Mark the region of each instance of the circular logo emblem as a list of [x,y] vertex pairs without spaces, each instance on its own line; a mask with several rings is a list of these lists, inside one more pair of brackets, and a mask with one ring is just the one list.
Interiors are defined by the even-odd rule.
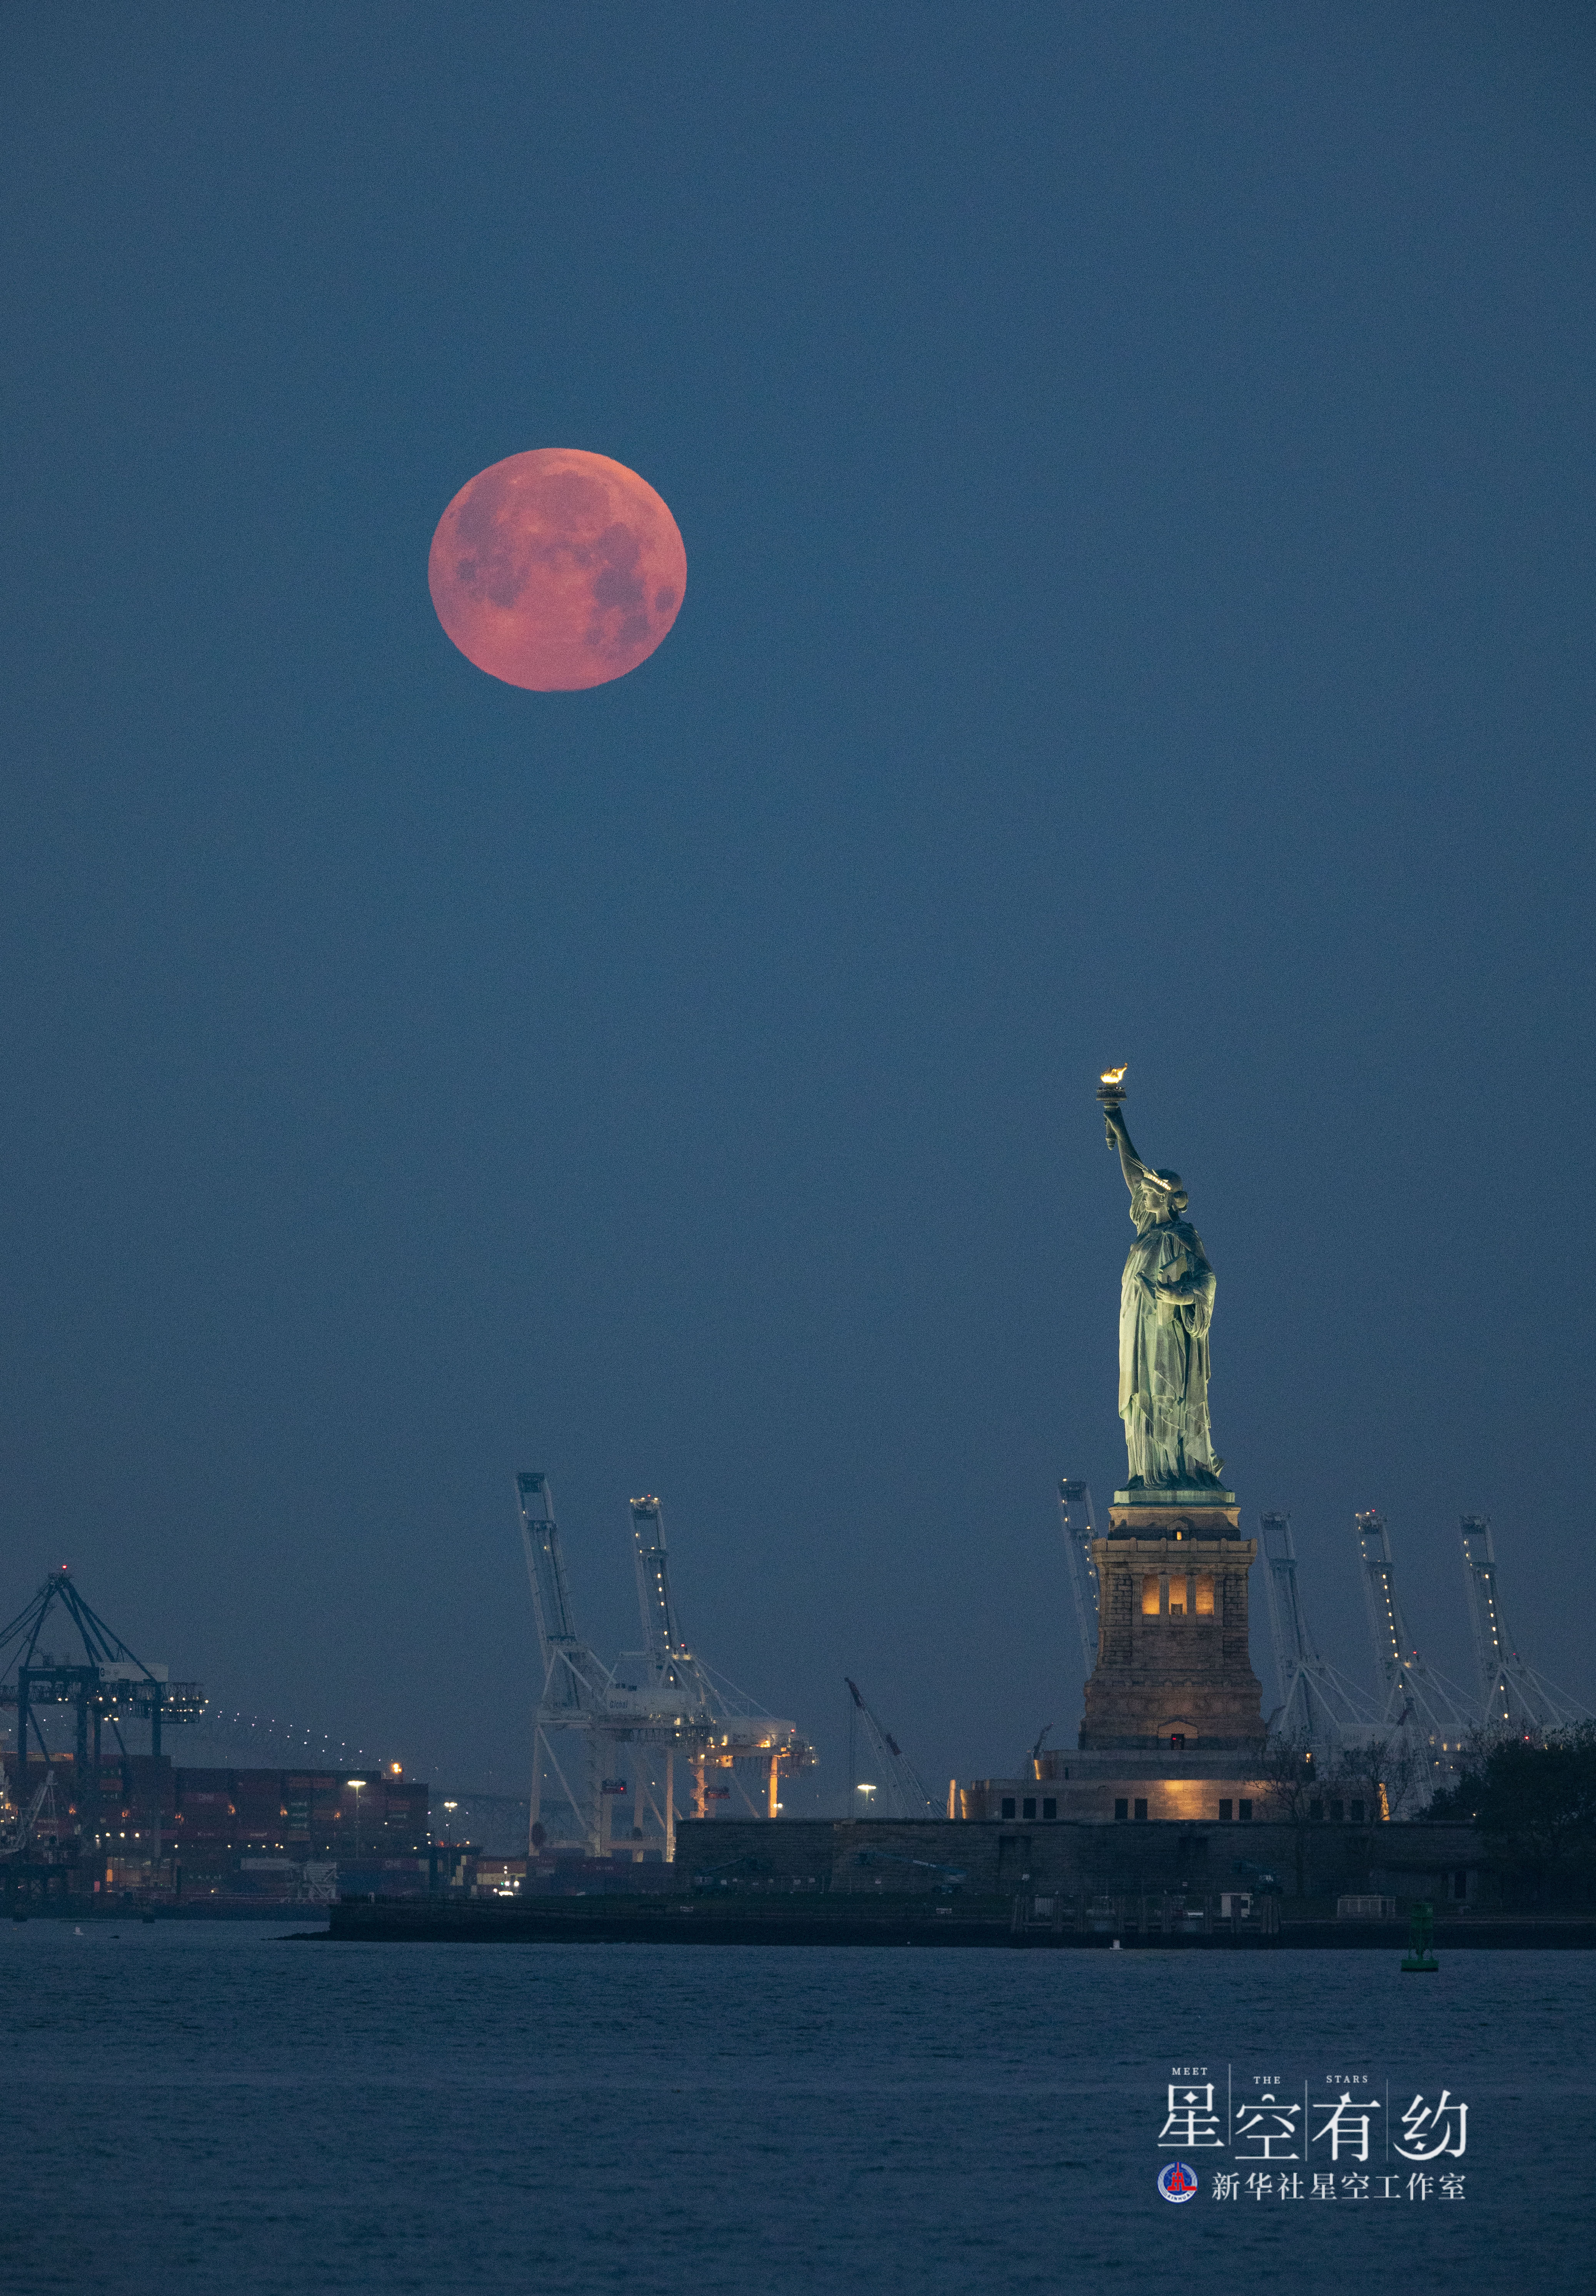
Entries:
[[1199,2186],[1199,2180],[1194,2169],[1188,2163],[1176,2160],[1166,2165],[1158,2176],[1158,2188],[1164,2198],[1173,2203],[1182,2203],[1196,2198]]

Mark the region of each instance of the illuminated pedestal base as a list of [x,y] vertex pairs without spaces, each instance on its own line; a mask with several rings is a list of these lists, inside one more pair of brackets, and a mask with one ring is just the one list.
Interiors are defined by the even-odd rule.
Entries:
[[1157,1773],[1175,1783],[1181,1757],[1196,1757],[1206,1784],[1214,1759],[1231,1775],[1261,1755],[1265,1734],[1259,1681],[1251,1669],[1248,1647],[1248,1577],[1258,1546],[1241,1536],[1234,1493],[1211,1489],[1168,1492],[1117,1491],[1107,1535],[1092,1543],[1099,1586],[1100,1634],[1097,1665],[1087,1685],[1078,1743],[1082,1754],[1168,1756]]

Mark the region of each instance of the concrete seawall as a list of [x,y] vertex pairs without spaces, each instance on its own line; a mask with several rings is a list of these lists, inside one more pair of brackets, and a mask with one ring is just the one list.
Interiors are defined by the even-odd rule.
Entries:
[[[512,1900],[440,1896],[386,1903],[346,1901],[332,1909],[331,1936],[347,1941],[403,1941],[960,1946],[1035,1949],[1065,1948],[1232,1951],[1405,1947],[1408,1906],[1421,1898],[1433,1903],[1436,1948],[1596,1948],[1596,1918],[1510,1915],[1472,1909],[1484,1855],[1469,1825],[1398,1822],[1377,1826],[1059,1823],[1026,1829],[1005,1824],[717,1820],[683,1823],[675,1866],[659,1867],[654,1892],[561,1894],[556,1876]],[[1335,1918],[1337,1898],[1346,1895],[1395,1899],[1396,1919]],[[1229,1909],[1249,1899],[1245,1917]]]
[[[1381,1949],[1396,1956],[1409,1942],[1407,1923],[1286,1919],[1272,1931],[1218,1923],[1207,1931],[1161,1925],[1158,1901],[1118,1900],[1125,1920],[1016,1926],[1012,1906],[989,1900],[952,1905],[924,1898],[776,1899],[669,1897],[616,1898],[538,1898],[522,1901],[422,1899],[341,1903],[331,1911],[330,1930],[315,1937],[346,1943],[406,1943],[804,1947],[983,1948],[1011,1950],[1110,1949],[1256,1953],[1297,1949]],[[1463,1916],[1436,1921],[1435,1946],[1442,1956],[1458,1948],[1596,1948],[1596,1919]]]
[[945,1866],[961,1870],[968,1893],[1010,1898],[1018,1894],[1078,1896],[1187,1890],[1203,1893],[1256,1889],[1258,1868],[1275,1875],[1284,1896],[1322,1899],[1365,1891],[1462,1907],[1477,1897],[1486,1855],[1472,1825],[1400,1821],[1377,1824],[1063,1821],[1028,1824],[998,1821],[909,1824],[886,1820],[686,1821],[678,1829],[675,1882],[691,1887],[695,1874],[746,1891],[809,1890],[885,1896],[937,1891],[947,1880]]

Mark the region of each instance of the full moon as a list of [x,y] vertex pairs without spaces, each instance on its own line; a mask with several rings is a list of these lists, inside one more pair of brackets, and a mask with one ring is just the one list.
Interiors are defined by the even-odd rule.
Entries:
[[585,689],[620,677],[651,656],[672,627],[684,594],[687,561],[680,533],[663,499],[634,472],[602,455],[577,449],[541,448],[516,454],[481,471],[454,495],[438,525],[430,553],[429,585],[439,621],[454,645],[479,668],[511,685],[542,692]]

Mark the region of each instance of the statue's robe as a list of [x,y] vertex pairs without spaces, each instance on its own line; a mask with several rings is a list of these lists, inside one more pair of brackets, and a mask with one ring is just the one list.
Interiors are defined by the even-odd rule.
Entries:
[[[1200,1239],[1187,1220],[1157,1220],[1158,1193],[1146,1181],[1134,1187],[1132,1215],[1139,1230],[1124,1267],[1119,1331],[1119,1410],[1125,1427],[1131,1483],[1154,1486],[1203,1485],[1217,1480],[1208,1411],[1209,1332],[1215,1282]],[[1150,1294],[1142,1279],[1178,1283],[1192,1287],[1192,1298],[1177,1302]]]

